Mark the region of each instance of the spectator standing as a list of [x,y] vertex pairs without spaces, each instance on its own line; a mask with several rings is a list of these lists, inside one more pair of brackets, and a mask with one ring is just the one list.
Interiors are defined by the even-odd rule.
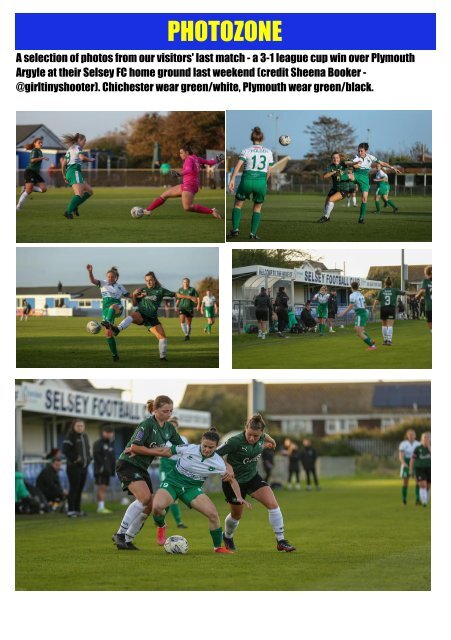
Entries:
[[51,460],[41,471],[36,480],[36,487],[43,494],[52,510],[62,510],[64,506],[67,495],[67,491],[64,490],[61,484],[59,476],[62,466],[62,457],[56,454]]
[[300,452],[298,446],[294,443],[292,443],[289,452],[289,457],[288,459],[289,463],[288,482],[287,487],[290,491],[293,487],[292,480],[295,475],[295,489],[300,491]]
[[328,305],[328,320],[329,332],[333,333],[335,332],[334,327],[335,320],[337,312],[337,293],[335,289],[332,289],[329,296]]
[[278,291],[275,301],[275,310],[277,315],[278,321],[278,330],[277,335],[280,337],[284,337],[283,332],[287,325],[289,320],[288,315],[288,306],[289,298],[285,291],[285,287],[281,286]]
[[304,439],[302,443],[303,444],[303,448],[300,455],[302,465],[306,474],[307,484],[307,491],[310,491],[311,489],[310,475],[312,475],[317,491],[320,489],[318,480],[316,472],[316,466],[317,454],[314,448],[313,448],[309,439]]
[[81,499],[83,490],[87,475],[87,469],[91,459],[89,440],[85,430],[85,424],[83,420],[76,419],[72,423],[63,442],[63,452],[67,460],[67,474],[69,482],[68,507],[68,511],[67,515],[70,517],[77,517],[86,515],[81,509]]
[[270,484],[270,479],[274,465],[274,458],[275,454],[274,449],[268,448],[264,448],[262,452],[262,462],[265,473],[264,481]]
[[258,329],[258,338],[265,339],[267,330],[266,332],[267,323],[270,319],[272,311],[272,306],[270,297],[269,297],[265,288],[261,287],[260,293],[254,298],[255,313],[257,321]]
[[106,492],[110,482],[110,478],[115,475],[115,465],[116,461],[114,451],[114,429],[107,425],[102,428],[101,437],[93,444],[94,474],[95,482],[97,486],[97,513],[102,514],[109,514],[113,512],[105,507],[105,500]]

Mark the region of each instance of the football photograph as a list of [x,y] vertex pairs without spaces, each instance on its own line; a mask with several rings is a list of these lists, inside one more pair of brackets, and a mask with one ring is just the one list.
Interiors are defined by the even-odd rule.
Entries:
[[432,241],[432,111],[242,111],[227,111],[227,150],[226,165],[227,187],[227,240],[232,242],[341,241],[349,242],[370,241]]
[[225,129],[224,112],[175,111],[171,112],[16,112],[16,240],[22,243],[148,242],[157,243],[199,243],[224,241],[224,193]]
[[431,576],[430,510],[431,506],[431,383],[420,379],[394,381],[371,377],[365,383],[357,379],[323,382],[248,380],[188,381],[175,378],[158,380],[70,379],[16,380],[15,563],[15,591],[429,591]]
[[117,247],[41,248],[17,248],[16,327],[16,367],[23,367],[178,368],[219,367],[219,280],[218,249],[205,247],[200,249],[184,247],[121,248]]
[[237,369],[259,368],[264,369],[380,369],[430,369],[432,365],[432,270],[430,250],[411,249],[407,250],[377,249],[343,251],[326,248],[318,250],[301,249],[233,250],[232,291],[233,367]]

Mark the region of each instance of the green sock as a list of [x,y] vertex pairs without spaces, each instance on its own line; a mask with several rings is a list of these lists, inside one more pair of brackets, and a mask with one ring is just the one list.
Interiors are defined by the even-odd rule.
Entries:
[[181,524],[181,513],[179,505],[175,503],[169,506],[169,508],[174,518],[177,525]]
[[157,516],[153,515],[153,519],[155,523],[158,527],[163,527],[165,524],[165,519],[164,515],[160,516]]
[[251,227],[251,234],[256,235],[260,224],[261,216],[260,212],[255,212],[252,214]]
[[319,330],[320,334],[323,334],[324,332],[324,324],[320,324],[319,326]]
[[416,484],[415,487],[415,497],[416,501],[418,501],[420,500],[420,496],[419,489],[420,489],[418,484]]
[[368,335],[368,334],[365,333],[364,335],[367,337],[362,340],[369,346],[372,346],[372,341]]
[[387,205],[392,207],[393,209],[397,208],[395,203],[391,200],[387,200]]
[[106,315],[106,319],[110,322],[113,322],[115,318],[116,312],[114,308],[109,308],[107,311]]
[[215,548],[218,548],[222,546],[222,528],[220,527],[214,530],[210,530],[210,534],[212,538],[213,544]]
[[361,203],[360,210],[360,219],[364,219],[366,213],[367,203]]
[[72,213],[82,202],[82,198],[79,196],[75,195],[71,199],[67,208],[67,212],[68,212]]
[[241,208],[235,207],[232,211],[232,226],[233,230],[239,230],[240,223],[242,215],[242,211]]
[[406,486],[402,486],[402,498],[403,502],[406,502],[407,500],[407,492],[408,488]]
[[375,203],[376,207],[376,210],[379,214],[381,209],[380,202],[378,199]]
[[210,335],[211,333],[211,329],[212,325],[210,324],[208,324],[207,327],[207,331]]
[[107,338],[107,342],[110,350],[113,356],[119,355],[117,353],[116,343],[115,338],[111,337],[112,338]]
[[88,192],[85,192],[81,198],[81,200],[80,204],[82,204],[88,199],[92,196],[92,194]]

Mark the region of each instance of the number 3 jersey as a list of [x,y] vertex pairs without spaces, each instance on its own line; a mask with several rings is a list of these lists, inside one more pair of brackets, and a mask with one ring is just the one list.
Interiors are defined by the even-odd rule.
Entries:
[[264,177],[266,181],[266,176],[270,167],[274,164],[272,151],[261,145],[254,145],[244,149],[239,153],[239,159],[244,162],[243,171],[245,173],[251,177]]

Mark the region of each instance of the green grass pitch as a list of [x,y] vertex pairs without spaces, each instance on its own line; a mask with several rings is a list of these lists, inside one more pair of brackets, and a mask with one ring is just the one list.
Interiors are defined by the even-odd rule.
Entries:
[[116,338],[120,361],[114,363],[102,330],[98,335],[87,334],[86,325],[90,318],[44,318],[32,316],[27,322],[17,321],[16,342],[16,367],[77,367],[120,368],[139,367],[148,368],[199,367],[214,368],[219,366],[218,319],[214,324],[211,336],[202,332],[206,321],[200,317],[195,317],[192,326],[191,341],[185,342],[178,318],[161,319],[168,339],[167,362],[160,362],[157,339],[144,327],[132,325]]
[[[364,224],[358,224],[359,206],[347,208],[343,201],[335,205],[330,222],[318,225],[317,220],[321,217],[325,196],[319,195],[291,194],[268,195],[263,206],[261,222],[257,235],[265,242],[321,241],[368,242],[382,241],[387,242],[420,241],[424,242],[432,240],[432,198],[420,196],[392,196],[400,211],[393,215],[391,208],[383,209],[381,214],[375,214],[374,195],[370,197]],[[251,202],[244,205],[239,237],[231,239],[232,242],[249,242],[251,214]],[[233,205],[233,197],[227,197],[227,229],[231,228],[231,213]]]
[[285,339],[271,333],[265,340],[258,339],[256,334],[242,334],[233,336],[233,367],[246,369],[255,368],[288,369],[292,368],[315,369],[339,369],[343,368],[358,369],[407,369],[414,368],[423,369],[432,367],[432,337],[425,321],[412,321],[397,321],[394,326],[393,343],[392,347],[382,346],[381,323],[370,323],[367,327],[369,335],[376,343],[377,347],[376,351],[368,351],[367,346],[356,334],[352,325],[343,329],[336,328],[336,333],[330,335],[327,330],[322,338],[317,332],[297,335],[288,333]]
[[[95,188],[93,197],[80,208],[80,217],[70,221],[63,217],[66,206],[73,194],[70,188],[51,189],[44,194],[33,193],[32,200],[27,199],[21,211],[17,212],[16,241],[20,243],[83,243],[90,242],[129,243],[212,243],[224,241],[224,221],[217,220],[208,215],[183,211],[180,198],[170,199],[150,216],[139,219],[132,219],[130,213],[132,206],[146,206],[161,194],[161,189],[151,188]],[[195,199],[196,203],[218,209],[223,216],[224,208],[224,190],[200,190]]]
[[[168,515],[168,534],[183,534],[190,544],[187,555],[168,555],[156,543],[154,526],[149,520],[135,540],[140,551],[131,553],[117,550],[111,541],[111,536],[117,529],[125,508],[115,505],[113,515],[100,516],[91,510],[86,518],[70,519],[60,513],[38,516],[20,516],[16,518],[16,590],[155,590],[229,591],[250,590],[286,591],[305,590],[393,590],[424,591],[430,589],[430,509],[414,505],[413,487],[409,491],[409,505],[402,506],[399,479],[325,479],[320,492],[291,492],[280,490],[276,494],[283,513],[287,538],[298,549],[290,554],[276,551],[274,536],[270,528],[266,509],[254,501],[252,511],[246,511],[235,535],[238,551],[232,555],[213,555],[206,517],[181,505],[183,518],[189,528],[181,531],[175,528],[172,516]],[[227,512],[222,494],[213,495],[222,523]]]

